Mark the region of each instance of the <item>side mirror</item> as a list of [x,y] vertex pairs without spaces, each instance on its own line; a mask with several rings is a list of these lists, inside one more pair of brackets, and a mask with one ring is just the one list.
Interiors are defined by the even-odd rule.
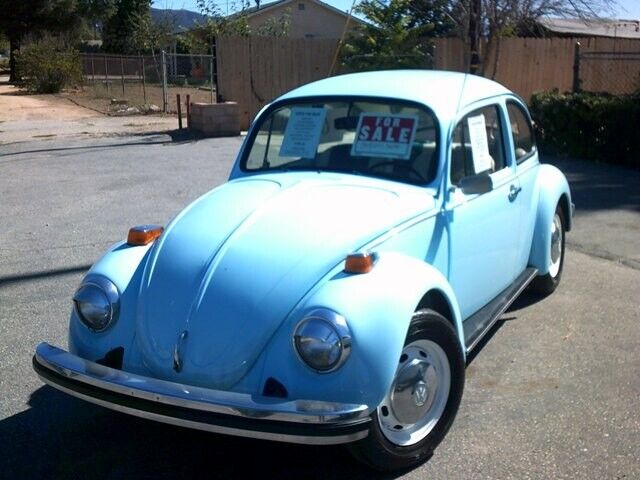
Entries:
[[491,191],[493,187],[491,177],[486,173],[474,175],[462,178],[459,182],[459,186],[464,194],[481,194],[486,193]]

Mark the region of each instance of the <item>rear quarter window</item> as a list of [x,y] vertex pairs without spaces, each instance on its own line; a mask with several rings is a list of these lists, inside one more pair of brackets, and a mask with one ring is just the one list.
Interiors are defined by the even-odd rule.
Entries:
[[536,150],[535,140],[531,123],[528,116],[520,105],[512,101],[507,101],[507,109],[510,123],[516,161],[518,164],[529,158]]

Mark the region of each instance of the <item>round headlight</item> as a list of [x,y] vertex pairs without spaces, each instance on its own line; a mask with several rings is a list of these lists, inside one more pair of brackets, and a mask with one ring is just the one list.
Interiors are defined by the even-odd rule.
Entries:
[[73,298],[74,306],[76,312],[81,321],[89,328],[94,331],[102,331],[109,327],[117,317],[119,302],[119,295],[116,286],[110,281],[102,277],[93,277],[95,278],[85,279],[76,292]]
[[338,368],[346,361],[351,349],[351,335],[345,319],[333,311],[326,309],[317,309],[310,312],[297,325],[294,335],[294,342],[296,350],[301,359],[310,367],[318,372],[325,373],[333,371]]

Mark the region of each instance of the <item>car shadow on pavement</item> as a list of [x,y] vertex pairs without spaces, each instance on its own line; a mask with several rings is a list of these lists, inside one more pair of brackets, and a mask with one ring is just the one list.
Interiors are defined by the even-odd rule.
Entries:
[[510,313],[521,310],[539,302],[543,301],[547,297],[533,291],[530,286],[518,296],[506,310],[505,314]]
[[518,316],[514,313],[536,303],[542,301],[545,297],[532,291],[529,289],[525,289],[513,302],[491,328],[487,333],[467,356],[466,362],[467,366],[471,365],[477,356],[481,353],[483,349],[491,340],[496,333],[508,322],[513,321],[518,319]]
[[576,205],[577,211],[584,210],[608,210],[619,209],[640,212],[640,171],[624,167],[596,162],[554,157],[545,157],[541,161],[557,166],[565,175],[569,181],[573,201]]
[[177,129],[169,131],[161,132],[170,136],[173,143],[184,143],[196,141],[207,138],[204,134],[196,130],[185,128],[181,129]]
[[28,403],[31,408],[0,421],[0,471],[9,478],[88,479],[215,479],[244,478],[313,479],[349,479],[396,478],[398,475],[385,475],[374,472],[356,462],[345,448],[340,446],[305,446],[218,435],[154,422],[119,413],[76,399],[44,385],[33,392]]
[[[207,138],[198,131],[186,129],[177,129],[173,130],[168,130],[150,131],[142,133],[131,132],[125,141],[112,141],[107,143],[99,144],[92,143],[84,144],[84,140],[78,140],[79,145],[58,147],[56,146],[27,150],[19,150],[6,153],[0,153],[0,158],[13,157],[32,154],[84,150],[110,149],[121,147],[158,145],[178,145],[196,142]],[[140,140],[131,142],[132,137]],[[6,146],[12,144],[3,144]]]

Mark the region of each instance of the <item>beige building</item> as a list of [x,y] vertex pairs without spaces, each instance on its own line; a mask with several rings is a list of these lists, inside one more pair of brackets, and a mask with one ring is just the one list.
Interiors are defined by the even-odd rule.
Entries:
[[597,36],[613,38],[636,39],[640,39],[640,20],[596,19],[552,18],[543,17],[537,21],[547,32],[547,36],[572,37],[576,37],[585,36],[590,37]]
[[[249,24],[253,30],[262,25],[271,18],[277,18],[288,14],[291,20],[289,36],[293,38],[338,38],[342,36],[345,25],[349,17],[347,13],[319,0],[278,0],[246,11]],[[349,28],[353,28],[354,26],[364,22],[352,16],[349,21]]]

